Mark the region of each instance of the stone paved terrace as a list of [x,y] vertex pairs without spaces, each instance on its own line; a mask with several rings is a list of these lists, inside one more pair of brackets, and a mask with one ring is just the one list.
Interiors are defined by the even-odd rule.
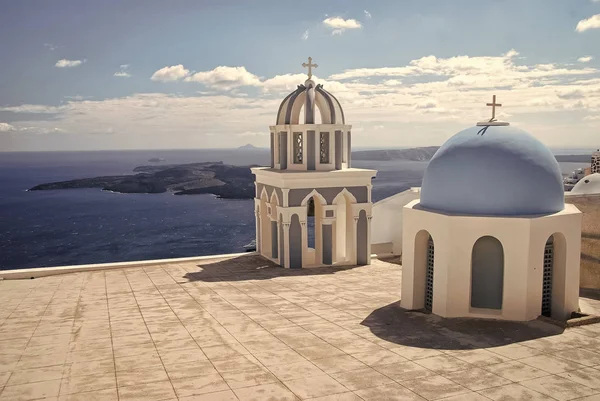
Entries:
[[[367,267],[288,270],[273,266],[255,255],[225,259],[60,275],[30,280],[0,281],[0,400],[119,400],[124,401],[187,400],[420,400],[424,399],[471,400],[600,400],[600,324],[563,330],[538,320],[527,324],[456,319],[444,320],[432,315],[399,309],[401,269],[398,265],[376,260]],[[600,301],[581,297],[581,305],[589,311],[600,308]]]

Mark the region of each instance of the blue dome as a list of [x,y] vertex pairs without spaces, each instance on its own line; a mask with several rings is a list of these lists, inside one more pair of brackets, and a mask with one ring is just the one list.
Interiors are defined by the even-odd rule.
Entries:
[[463,130],[452,137],[435,153],[425,172],[422,185],[420,203],[423,208],[446,213],[472,215],[511,216],[556,213],[564,208],[563,180],[558,163],[549,149],[534,137],[522,130],[508,126],[492,126],[486,127],[477,126]]

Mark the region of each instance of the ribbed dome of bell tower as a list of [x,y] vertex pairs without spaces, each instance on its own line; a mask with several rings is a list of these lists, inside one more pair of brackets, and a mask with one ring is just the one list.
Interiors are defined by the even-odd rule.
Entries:
[[309,56],[308,63],[302,63],[303,67],[308,67],[308,79],[295,90],[284,98],[279,107],[276,119],[276,125],[270,127],[271,135],[271,167],[282,170],[326,171],[346,169],[350,167],[351,146],[351,126],[346,124],[343,110],[337,98],[327,91],[322,84],[317,84],[312,78],[312,68],[318,67]]

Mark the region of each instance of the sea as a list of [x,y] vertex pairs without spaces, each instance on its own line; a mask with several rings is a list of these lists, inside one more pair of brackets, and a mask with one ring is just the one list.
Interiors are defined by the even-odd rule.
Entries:
[[[266,165],[270,162],[268,150],[204,149],[200,150],[159,150],[75,152],[26,152],[0,153],[0,270],[184,257],[241,252],[255,238],[255,226],[252,200],[220,199],[212,195],[175,196],[170,193],[156,194],[122,194],[94,189],[77,189],[46,191],[27,191],[33,186],[44,183],[108,175],[131,174],[134,167],[151,164],[149,158],[162,158],[166,164],[219,161],[237,165]],[[372,198],[375,202],[414,186],[420,185],[427,162],[396,161],[353,161],[353,167],[377,169],[378,173],[373,182]],[[582,163],[560,163],[564,174],[582,166]]]

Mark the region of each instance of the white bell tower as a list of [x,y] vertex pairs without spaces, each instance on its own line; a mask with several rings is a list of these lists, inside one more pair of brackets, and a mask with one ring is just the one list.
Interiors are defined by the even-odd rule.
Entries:
[[[371,198],[371,180],[376,174],[375,170],[351,168],[351,125],[345,124],[345,117],[339,101],[319,84],[312,80],[312,69],[317,67],[309,56],[308,63],[303,63],[303,67],[308,67],[308,79],[284,99],[279,108],[275,125],[270,126],[271,166],[267,167],[251,168],[256,177],[256,192],[255,203],[257,250],[261,255],[285,267],[298,268],[313,266],[370,264],[370,226],[372,205]],[[316,117],[321,117],[318,124]]]

